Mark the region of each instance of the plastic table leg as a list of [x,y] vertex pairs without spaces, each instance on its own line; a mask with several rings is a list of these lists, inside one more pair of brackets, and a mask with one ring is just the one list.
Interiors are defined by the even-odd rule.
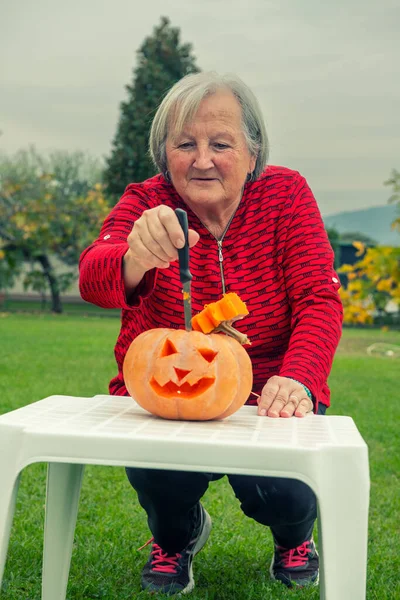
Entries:
[[46,507],[44,538],[43,565],[42,592],[42,600],[65,600],[71,559],[73,542],[78,510],[80,491],[85,466],[81,464],[55,463],[49,463],[48,467],[47,482]]
[[319,483],[318,497],[319,505],[319,545],[321,561],[320,576],[320,600],[365,600],[366,592],[368,529],[369,483],[368,454],[366,450],[362,452],[344,453],[338,452],[330,456],[330,460],[324,462],[324,474]]

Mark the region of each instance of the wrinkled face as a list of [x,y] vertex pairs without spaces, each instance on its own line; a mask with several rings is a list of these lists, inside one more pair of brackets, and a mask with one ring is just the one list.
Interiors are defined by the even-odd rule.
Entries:
[[168,167],[173,185],[180,196],[194,211],[198,206],[214,208],[218,203],[225,207],[239,202],[247,175],[255,169],[256,157],[250,155],[242,129],[242,113],[240,105],[232,93],[228,91],[219,91],[202,101],[192,121],[186,124],[181,133],[174,133],[173,124],[167,138],[166,149]]
[[195,398],[215,384],[216,375],[215,368],[215,362],[218,352],[206,347],[197,346],[185,342],[178,344],[167,338],[163,343],[160,354],[156,359],[152,378],[150,384],[154,391],[160,396],[173,397],[178,394],[183,398]]

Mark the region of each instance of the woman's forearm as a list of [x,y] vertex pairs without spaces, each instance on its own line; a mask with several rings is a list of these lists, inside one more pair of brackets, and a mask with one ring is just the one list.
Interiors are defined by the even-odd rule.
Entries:
[[146,270],[141,267],[134,258],[131,253],[130,249],[128,249],[123,258],[123,278],[125,287],[126,297],[129,298],[144,277]]

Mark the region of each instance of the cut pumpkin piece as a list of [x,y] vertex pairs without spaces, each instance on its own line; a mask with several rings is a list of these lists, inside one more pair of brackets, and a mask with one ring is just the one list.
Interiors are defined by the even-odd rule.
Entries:
[[242,344],[250,344],[248,337],[232,327],[232,323],[237,320],[242,318],[249,313],[245,303],[240,298],[236,293],[231,292],[224,295],[221,300],[206,305],[202,311],[193,317],[191,322],[193,330],[200,331],[206,334],[211,333],[223,332],[235,338]]

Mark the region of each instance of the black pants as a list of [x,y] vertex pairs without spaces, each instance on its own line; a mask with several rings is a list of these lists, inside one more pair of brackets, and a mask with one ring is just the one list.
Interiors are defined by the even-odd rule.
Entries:
[[[149,527],[156,542],[166,551],[171,553],[181,551],[190,540],[193,524],[193,518],[200,500],[206,491],[210,482],[222,478],[224,474],[133,468],[127,468],[126,472],[130,483],[137,492],[139,501],[147,514]],[[317,514],[317,504],[315,495],[311,488],[301,481],[293,479],[242,475],[228,475],[229,482],[241,504],[241,508],[245,514],[260,523],[269,526],[277,543],[287,548],[297,547],[311,536]],[[318,414],[324,414],[325,406],[319,406]]]

